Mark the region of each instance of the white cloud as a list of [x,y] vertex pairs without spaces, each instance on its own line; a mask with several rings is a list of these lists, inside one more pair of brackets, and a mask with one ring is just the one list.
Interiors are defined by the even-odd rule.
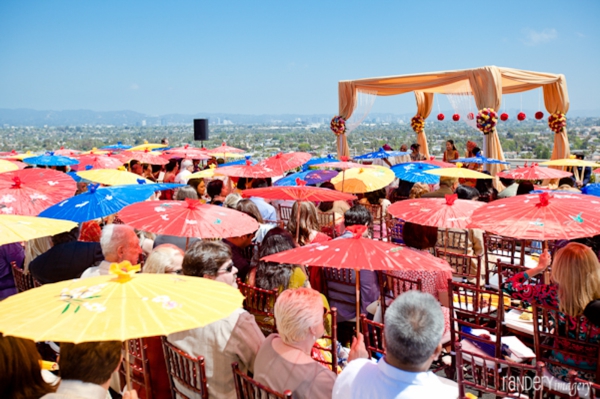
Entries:
[[130,85],[130,89],[133,90],[138,90],[140,88],[138,84],[134,83]]
[[541,31],[537,31],[532,29],[524,29],[525,38],[521,41],[525,44],[529,46],[534,46],[548,42],[556,39],[558,36],[556,29],[545,29]]

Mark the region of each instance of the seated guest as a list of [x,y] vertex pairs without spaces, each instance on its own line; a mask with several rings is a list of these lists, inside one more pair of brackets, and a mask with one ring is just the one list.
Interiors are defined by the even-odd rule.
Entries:
[[498,195],[499,199],[512,197],[517,195],[516,194],[517,190],[519,186],[519,184],[513,179],[504,178],[500,178],[500,181],[505,188],[505,189],[501,191]]
[[189,199],[198,200],[199,198],[196,189],[190,186],[185,186],[178,189],[175,198],[175,200],[180,201],[185,201],[185,199]]
[[385,312],[384,335],[386,354],[377,364],[368,359],[357,359],[349,364],[339,376],[333,389],[333,399],[351,399],[355,398],[386,399],[456,398],[459,394],[456,390],[450,389],[432,372],[428,370],[432,362],[437,359],[442,349],[441,341],[444,328],[444,318],[440,305],[431,295],[414,290],[401,294]]
[[[539,265],[525,272],[518,273],[506,280],[502,287],[503,291],[509,294],[512,298],[558,309],[558,320],[553,320],[557,327],[560,335],[575,339],[577,338],[575,329],[589,304],[600,298],[600,263],[591,248],[579,243],[570,243],[558,251],[553,263],[547,250],[540,256]],[[596,378],[596,368],[597,358],[596,354],[585,353],[585,345],[579,350],[582,356],[573,356],[561,352],[561,348],[569,348],[572,344],[560,341],[554,343],[554,357],[557,362],[564,364],[564,366],[547,363],[547,370],[555,377],[564,381],[568,381],[569,366],[576,365],[589,371],[579,373],[579,377],[593,382]],[[600,339],[600,329],[592,326],[585,317],[582,323],[582,330],[591,334],[588,342],[596,344]],[[536,283],[530,279],[544,272],[552,263],[550,284]]]
[[130,160],[129,165],[130,172],[136,174],[140,176],[143,176],[143,167],[141,163],[137,160],[134,159]]
[[40,365],[41,357],[34,342],[30,340],[0,334],[0,398],[22,399],[39,398],[49,393],[54,392],[56,388],[44,380]]
[[559,180],[558,185],[558,190],[570,191],[576,193],[581,194],[581,192],[579,189],[575,188],[575,182],[573,178],[571,177],[564,177]]
[[215,179],[208,183],[206,190],[207,194],[210,198],[210,205],[222,205],[225,199],[229,193],[228,187],[224,184],[223,180]]
[[519,184],[516,192],[516,196],[528,194],[535,189],[533,183],[530,181],[521,181]]
[[250,270],[250,266],[252,255],[247,249],[252,245],[256,232],[252,233],[237,237],[233,237],[223,238],[221,241],[230,247],[233,261],[238,271],[238,277],[244,282]]
[[52,237],[53,246],[46,252],[36,257],[29,265],[29,269],[34,278],[38,281],[43,284],[51,283],[78,278],[87,270],[92,267],[99,265],[104,258],[102,251],[101,244],[97,242],[85,242],[77,241],[79,231],[77,227],[68,232],[58,234]]
[[[406,199],[410,198],[410,193],[415,183],[399,179],[398,183],[398,187],[391,193],[390,198],[391,204],[397,201]],[[429,189],[426,191],[429,192]]]
[[228,194],[223,203],[223,206],[232,209],[236,209],[236,207],[238,203],[242,198],[240,194],[236,192]]
[[[251,197],[250,200],[255,203],[258,208],[261,215],[264,221],[274,223],[277,219],[277,213],[274,207],[270,204],[266,202],[263,198],[255,197]],[[264,188],[269,186],[268,181],[265,179],[260,178],[252,180],[252,188]]]
[[[328,296],[331,307],[336,307],[338,310],[338,322],[352,321],[357,317],[355,304],[356,300],[355,291],[353,287],[333,281],[325,281],[330,293]],[[360,285],[361,313],[367,314],[367,306],[376,301],[379,297],[379,288],[377,276],[374,271],[364,270],[360,272]],[[370,212],[363,205],[355,205],[346,212],[344,216],[344,223],[346,228],[356,225],[371,226],[373,218]],[[352,238],[352,233],[347,229],[342,236],[337,239]],[[353,271],[351,271],[351,279],[354,283],[355,276]],[[368,236],[368,229],[364,234]]]
[[[61,343],[59,365],[61,380],[56,393],[45,394],[42,399],[88,399],[92,398],[103,399],[107,397],[112,374],[119,369],[122,358],[122,343],[118,341],[106,341],[102,342],[87,342],[78,344],[68,343]],[[137,391],[133,390],[123,394],[123,399],[138,399]]]
[[133,228],[127,225],[117,224],[109,224],[103,228],[100,245],[101,245],[104,259],[98,266],[91,267],[84,271],[80,278],[91,277],[101,275],[109,275],[110,263],[119,263],[124,261],[128,261],[133,265],[138,264],[140,255],[142,254],[142,250],[139,244],[139,239]]
[[374,205],[380,205],[382,208],[382,215],[385,216],[387,212],[387,207],[392,204],[386,197],[386,191],[384,187],[382,189],[366,193],[364,198],[367,202],[367,204]]
[[[194,243],[198,241],[198,238],[191,238],[175,236],[165,235],[160,234],[155,237],[153,245],[153,249],[157,247],[164,244],[171,244],[179,247],[183,252]],[[181,201],[185,201],[187,199],[198,200],[197,190],[190,186],[186,186],[178,189],[175,196],[175,200]]]
[[424,193],[421,198],[443,198],[447,195],[453,194],[455,189],[458,185],[458,181],[456,178],[452,177],[441,176],[440,179],[439,188],[432,192]]
[[193,179],[189,179],[188,181],[188,185],[195,189],[198,199],[204,200],[203,199],[205,198],[206,194],[206,184],[204,179],[202,178],[195,178]]
[[188,159],[184,159],[181,163],[180,171],[179,172],[174,179],[174,183],[183,184],[187,184],[187,182],[189,178],[193,171],[193,161]]
[[[243,372],[253,371],[255,357],[259,348],[264,340],[264,336],[255,321],[253,316],[243,309],[240,308],[227,317],[202,327],[169,335],[168,340],[182,350],[195,357],[204,356],[209,397],[213,398],[236,399],[236,393],[231,366],[232,362],[237,362]],[[236,277],[237,270],[232,261],[231,252],[228,246],[219,241],[198,241],[185,254],[183,262],[183,275],[212,279],[237,288]],[[190,398],[198,398],[177,382],[177,388]]]
[[[493,179],[476,179],[475,187],[479,193],[479,197],[478,201],[485,202],[490,202],[495,201],[498,197],[498,191],[493,186]],[[485,174],[490,175],[489,171],[484,171],[481,173]]]
[[409,199],[413,199],[420,198],[425,194],[430,192],[429,187],[427,184],[423,183],[415,183],[410,190],[408,197]]
[[[237,210],[244,213],[253,218],[259,223],[259,228],[255,234],[253,241],[254,244],[260,245],[268,231],[274,227],[274,224],[270,224],[264,223],[263,219],[260,213],[258,208],[255,203],[248,199],[241,199],[241,196],[233,209]],[[255,252],[259,251],[257,248]],[[239,196],[238,194],[232,194]]]
[[325,242],[330,240],[330,237],[319,231],[320,227],[317,218],[317,210],[313,202],[303,201],[300,204],[300,215],[298,215],[298,202],[294,203],[290,217],[287,225],[287,229],[294,238],[298,237],[298,244],[302,246],[313,243]]
[[184,251],[178,247],[172,244],[161,244],[153,249],[144,263],[143,270],[144,273],[169,274],[182,274],[182,264],[184,255]]
[[[350,209],[350,206],[347,201],[339,200],[331,202],[326,201],[319,204],[319,211],[326,213],[336,213],[336,221],[339,215],[340,220],[346,211]],[[330,182],[323,182],[319,187],[324,188],[335,190],[334,184]]]
[[21,270],[23,267],[25,256],[25,251],[23,247],[20,243],[12,243],[0,246],[0,300],[4,299],[17,293],[11,265],[13,261]]
[[[256,358],[254,372],[254,379],[272,389],[282,392],[288,389],[292,391],[295,399],[330,399],[336,378],[336,374],[310,357],[314,342],[324,334],[323,311],[323,303],[318,292],[309,288],[299,288],[294,290],[286,290],[277,298],[274,311],[278,329],[278,333],[269,335],[261,346]],[[359,340],[354,341],[349,360],[355,359],[360,356],[368,357],[360,333]]]

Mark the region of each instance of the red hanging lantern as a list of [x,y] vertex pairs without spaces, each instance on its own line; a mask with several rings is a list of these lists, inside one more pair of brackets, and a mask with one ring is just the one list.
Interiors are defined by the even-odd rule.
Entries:
[[459,121],[460,119],[460,115],[458,114],[454,114],[452,117],[453,121]]
[[503,121],[505,121],[509,119],[509,115],[507,113],[503,113],[500,115],[500,119]]
[[526,114],[522,112],[521,112],[517,115],[517,119],[520,121],[522,121],[526,119]]
[[475,116],[474,117],[474,113],[471,112],[467,114],[467,119],[472,120],[474,120]]
[[538,121],[539,120],[543,119],[544,115],[544,113],[540,111],[539,111],[535,113],[535,117]]
[[437,118],[439,121],[443,121],[445,117],[443,113],[439,113],[437,116]]

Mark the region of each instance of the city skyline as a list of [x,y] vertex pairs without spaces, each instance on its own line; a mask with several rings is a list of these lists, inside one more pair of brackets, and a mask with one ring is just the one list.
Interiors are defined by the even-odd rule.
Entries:
[[[589,0],[568,4],[556,1],[506,2],[494,9],[472,1],[457,3],[426,1],[418,3],[349,1],[341,3],[304,2],[300,4],[269,2],[256,3],[232,2],[226,4],[185,1],[169,4],[153,1],[101,2],[6,0],[0,6],[0,53],[4,62],[0,63],[0,107],[9,109],[118,111],[129,110],[149,115],[212,113],[247,114],[336,114],[337,110],[337,83],[341,80],[466,68],[493,65],[564,74],[567,80],[573,114],[600,114],[600,84],[595,78],[595,67],[600,59],[598,48],[600,3]],[[388,98],[378,97],[371,112],[405,114],[415,113],[414,96],[408,94]],[[540,109],[540,89],[521,95],[504,96],[504,102],[509,108]],[[437,95],[433,113],[450,109],[448,99]]]

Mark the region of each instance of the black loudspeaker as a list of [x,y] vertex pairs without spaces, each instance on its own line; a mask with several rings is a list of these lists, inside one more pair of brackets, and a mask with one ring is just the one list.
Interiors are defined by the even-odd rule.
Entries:
[[194,140],[197,141],[205,141],[209,140],[209,136],[208,119],[194,119]]

